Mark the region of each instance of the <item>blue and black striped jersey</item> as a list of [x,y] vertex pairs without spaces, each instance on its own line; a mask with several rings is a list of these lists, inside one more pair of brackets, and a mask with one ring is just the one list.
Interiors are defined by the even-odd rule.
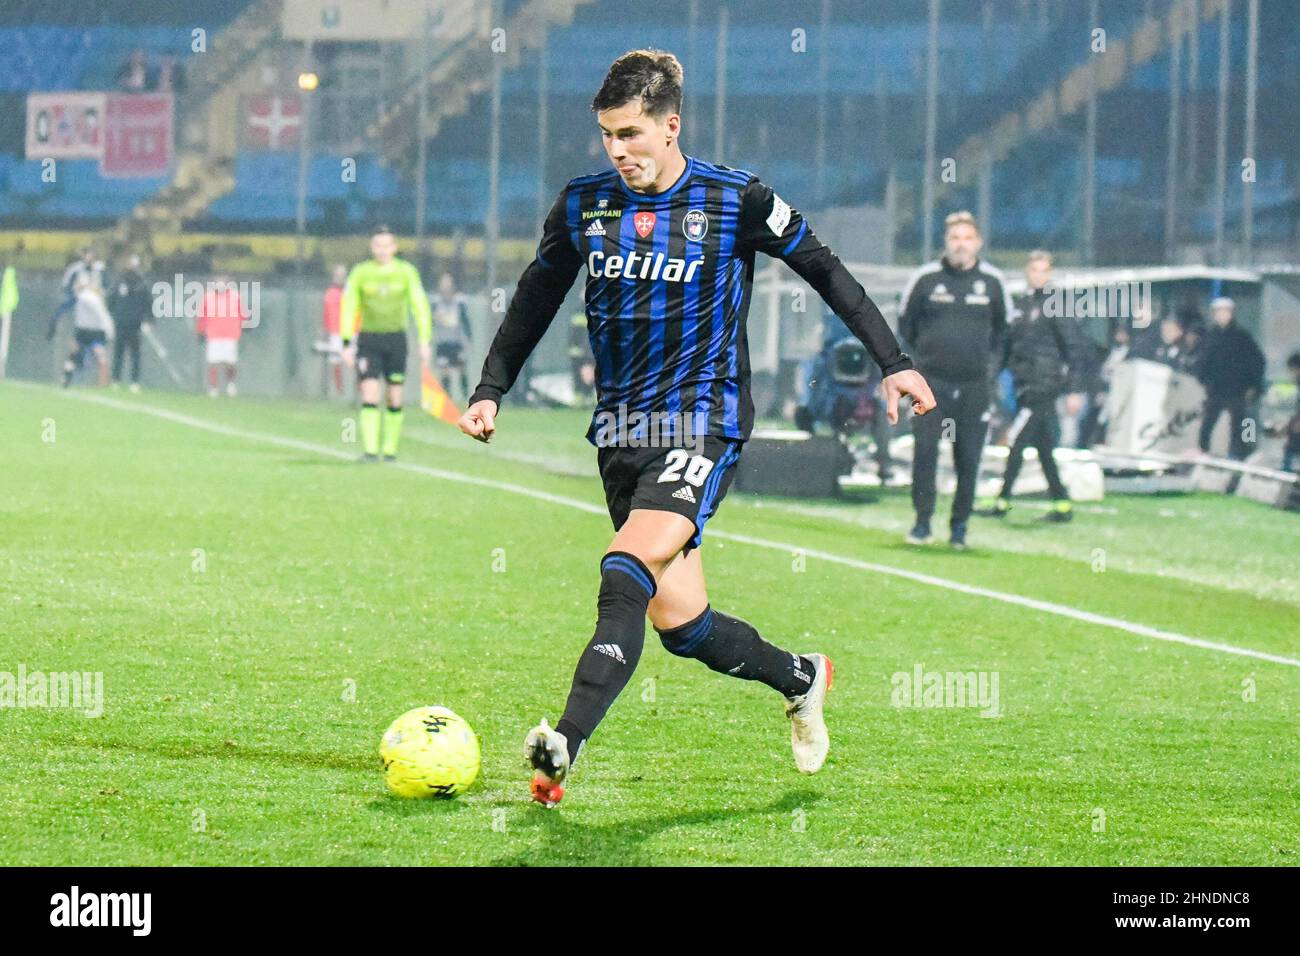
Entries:
[[568,182],[549,213],[535,260],[527,267],[485,361],[481,381],[470,401],[501,400],[545,331],[581,269],[586,268],[585,301],[589,335],[596,364],[597,414],[661,414],[694,423],[692,432],[747,440],[753,421],[746,323],[756,252],[780,258],[812,286],[869,350],[886,375],[913,367],[874,303],[833,253],[817,239],[802,216],[751,173],[687,156],[685,171],[671,187],[655,195],[629,189],[614,169]]

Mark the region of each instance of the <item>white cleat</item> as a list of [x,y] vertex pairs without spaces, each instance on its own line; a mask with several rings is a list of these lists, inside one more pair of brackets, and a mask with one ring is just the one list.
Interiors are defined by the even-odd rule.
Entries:
[[815,653],[802,655],[814,663],[815,671],[812,685],[805,694],[787,699],[786,714],[791,720],[791,740],[796,766],[801,772],[811,774],[820,770],[826,759],[830,745],[829,736],[824,719],[824,702],[833,680],[833,665],[829,658],[822,654]]
[[544,718],[539,725],[529,731],[524,744],[524,755],[534,770],[530,788],[532,799],[548,808],[556,806],[564,795],[563,782],[571,764],[565,737],[549,726]]

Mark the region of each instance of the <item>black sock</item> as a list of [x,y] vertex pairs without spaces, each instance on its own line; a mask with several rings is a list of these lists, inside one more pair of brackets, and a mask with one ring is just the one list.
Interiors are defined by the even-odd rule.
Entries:
[[675,655],[699,660],[712,670],[742,679],[759,681],[788,697],[801,695],[809,689],[815,670],[812,661],[784,650],[762,639],[754,627],[743,620],[720,613],[707,606],[705,610],[693,620],[676,628],[658,632],[665,648]]
[[653,576],[640,560],[626,552],[609,552],[602,560],[597,622],[594,635],[579,659],[564,714],[555,729],[566,738],[571,765],[576,762],[580,749],[629,680],[640,658],[644,643],[644,624],[648,604],[657,589]]

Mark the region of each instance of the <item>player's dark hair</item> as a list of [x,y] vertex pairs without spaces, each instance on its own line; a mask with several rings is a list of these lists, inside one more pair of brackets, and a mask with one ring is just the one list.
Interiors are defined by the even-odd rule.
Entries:
[[382,223],[375,226],[371,231],[371,237],[382,234],[386,234],[395,235],[391,227]]
[[639,98],[645,114],[657,118],[681,112],[683,73],[681,64],[672,53],[656,49],[637,49],[623,54],[612,63],[602,84],[591,105],[591,110],[597,113],[609,109],[620,107]]

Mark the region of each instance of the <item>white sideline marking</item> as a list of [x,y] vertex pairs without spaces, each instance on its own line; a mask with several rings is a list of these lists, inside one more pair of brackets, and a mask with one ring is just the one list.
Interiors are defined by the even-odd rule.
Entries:
[[[969,595],[976,596],[1125,632],[1142,637],[1300,668],[1300,660],[1283,656],[1189,636],[1049,602],[953,581],[927,574],[760,538],[716,530],[708,532],[712,537],[788,553],[801,552],[807,556],[859,570],[874,572]],[[314,453],[345,460],[355,460],[355,454],[326,446],[271,434],[243,430],[157,407],[126,402],[102,396],[70,391],[57,394],[100,405],[144,414],[222,435]],[[587,502],[489,478],[482,478],[422,465],[399,461],[385,466],[445,480],[508,492],[606,517],[606,509]],[[48,387],[10,381],[34,389],[54,391]]]

